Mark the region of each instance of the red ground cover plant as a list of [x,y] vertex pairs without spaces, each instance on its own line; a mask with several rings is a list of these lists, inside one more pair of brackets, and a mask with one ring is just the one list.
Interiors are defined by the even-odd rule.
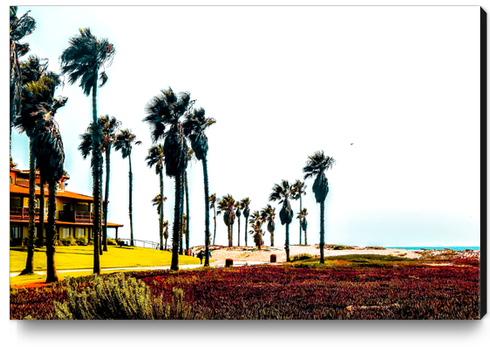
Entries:
[[[154,295],[164,294],[164,299],[170,301],[173,287],[181,288],[184,292],[184,299],[199,314],[210,319],[479,319],[479,268],[474,266],[412,266],[360,269],[313,269],[284,266],[253,266],[245,267],[172,272],[166,271],[133,272],[129,275],[145,282],[151,289]],[[62,301],[67,299],[62,289],[50,291],[48,287],[11,294],[11,319],[22,319],[29,315],[35,319],[53,319],[52,300]]]

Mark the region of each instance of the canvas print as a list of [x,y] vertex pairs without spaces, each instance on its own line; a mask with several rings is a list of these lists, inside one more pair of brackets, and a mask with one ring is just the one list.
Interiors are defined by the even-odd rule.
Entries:
[[10,6],[10,122],[9,143],[10,320],[168,320],[478,320],[486,314],[486,249],[486,75],[486,13],[478,6],[96,6]]

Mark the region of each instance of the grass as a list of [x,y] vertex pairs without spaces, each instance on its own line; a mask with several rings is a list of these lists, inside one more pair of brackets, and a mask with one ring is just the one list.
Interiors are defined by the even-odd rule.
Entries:
[[347,255],[324,257],[325,263],[321,265],[319,258],[313,258],[300,260],[293,263],[293,266],[300,267],[314,267],[329,268],[348,267],[352,268],[367,267],[381,267],[392,266],[398,264],[404,264],[418,262],[415,260],[396,256],[388,255],[366,254],[351,254]]
[[[108,273],[103,269],[117,268],[134,267],[166,266],[171,264],[172,252],[138,247],[130,247],[108,246],[108,251],[103,253],[100,257],[101,267],[102,273]],[[67,276],[74,277],[84,275],[91,275],[93,267],[93,246],[56,246],[55,263],[57,270],[66,270],[89,269],[85,272],[78,271],[74,272],[59,273],[60,280]],[[10,272],[21,272],[25,267],[27,255],[27,247],[10,247]],[[41,271],[46,271],[46,260],[45,247],[40,248],[35,248],[34,259],[34,272]],[[10,284],[22,284],[36,282],[43,282],[45,279],[45,275],[36,275],[16,276],[10,278]],[[190,264],[200,264],[199,258],[179,255],[179,265]]]

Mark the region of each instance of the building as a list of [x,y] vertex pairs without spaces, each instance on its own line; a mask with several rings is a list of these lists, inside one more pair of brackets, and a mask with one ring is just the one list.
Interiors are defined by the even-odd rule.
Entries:
[[[56,199],[57,208],[55,222],[55,226],[59,240],[72,237],[73,239],[84,238],[88,241],[94,238],[92,229],[93,225],[92,213],[93,209],[93,197],[80,194],[66,190],[68,175],[65,175],[60,181],[58,187]],[[28,238],[29,226],[28,204],[29,200],[29,170],[21,170],[11,167],[10,172],[10,235],[11,245],[18,245],[23,243]],[[40,180],[38,175],[36,175],[36,188],[35,215],[36,229],[38,228],[39,216]],[[44,217],[45,223],[47,223],[47,203],[49,193],[46,186],[44,189],[45,208]],[[119,227],[123,227],[123,224],[108,223],[107,228],[115,228],[116,236]],[[46,230],[43,230],[43,238],[46,238]],[[35,238],[40,234],[36,231]]]

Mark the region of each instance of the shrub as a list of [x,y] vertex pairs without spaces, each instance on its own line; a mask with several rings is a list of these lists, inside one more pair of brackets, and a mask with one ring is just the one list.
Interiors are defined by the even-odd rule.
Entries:
[[61,245],[66,246],[75,246],[77,245],[77,241],[72,237],[67,237],[59,240],[61,244]]
[[54,301],[56,317],[60,319],[83,319],[88,320],[97,319],[129,319],[133,320],[142,319],[195,319],[192,306],[184,302],[184,295],[182,289],[174,288],[171,303],[164,303],[162,294],[158,297],[153,296],[150,288],[142,281],[119,273],[114,276],[108,277],[95,276],[93,287],[88,287],[78,292],[76,288],[78,282],[68,277],[67,284],[67,292],[69,300],[62,303]]
[[308,254],[298,254],[300,255],[296,255],[291,258],[291,261],[296,261],[308,259],[312,259],[312,256]]
[[332,249],[335,250],[344,250],[347,248],[343,245],[333,245]]
[[82,236],[83,237],[79,237],[75,239],[77,240],[75,241],[77,245],[82,246],[86,246],[87,244],[87,238]]
[[116,241],[110,238],[107,238],[107,245],[117,245]]

